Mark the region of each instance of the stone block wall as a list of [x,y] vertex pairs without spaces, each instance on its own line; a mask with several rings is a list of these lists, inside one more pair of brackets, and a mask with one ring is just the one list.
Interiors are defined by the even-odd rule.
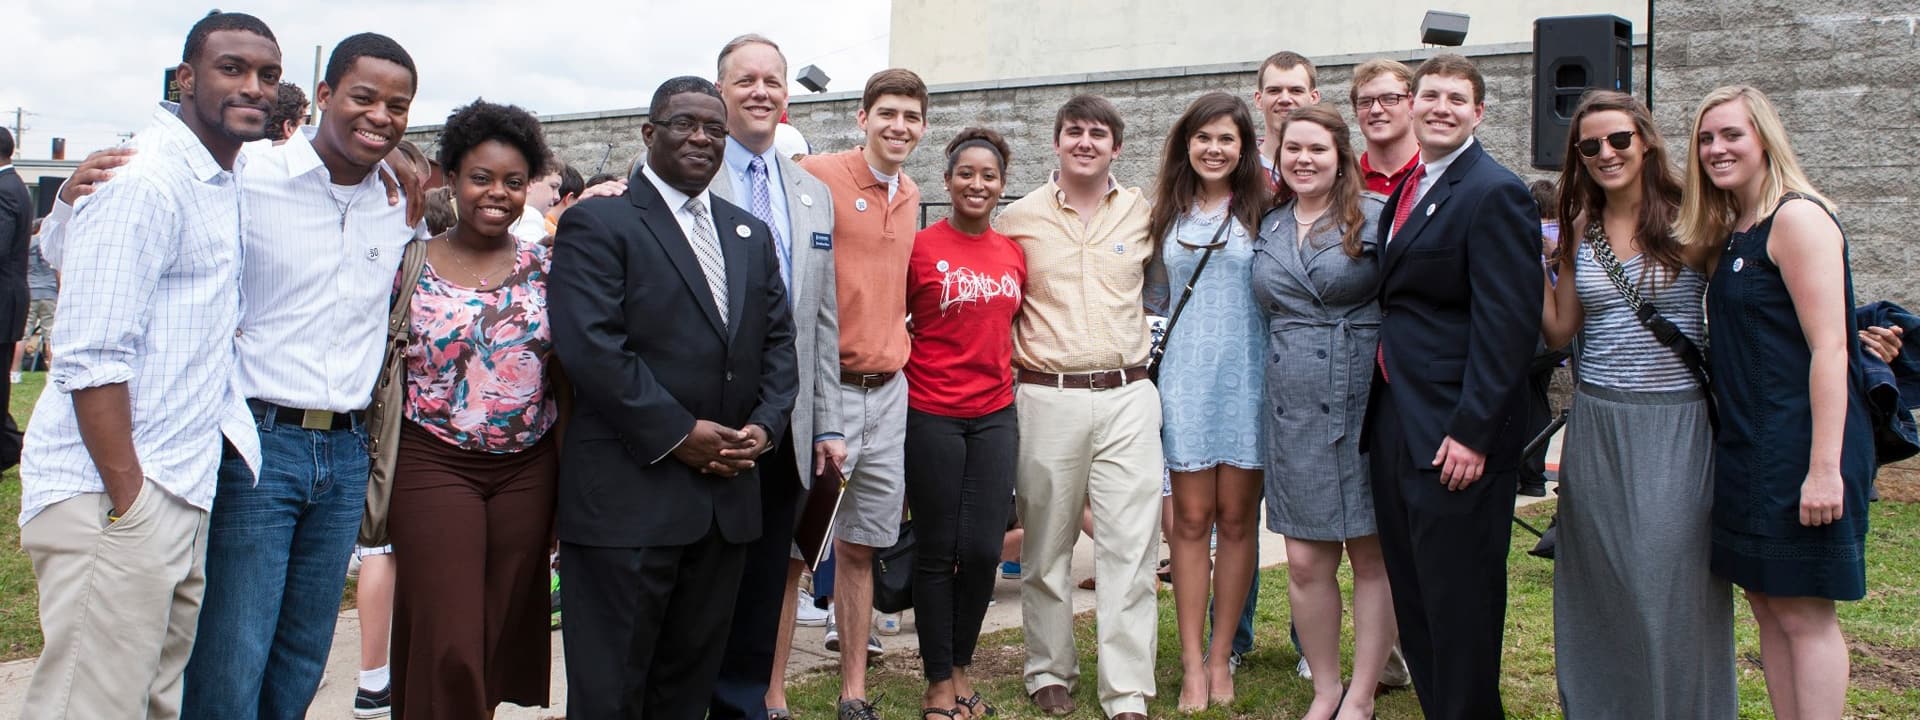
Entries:
[[1767,94],[1780,110],[1799,158],[1818,188],[1840,205],[1840,218],[1848,236],[1857,295],[1861,303],[1888,298],[1910,308],[1920,307],[1920,283],[1913,280],[1920,252],[1920,147],[1920,56],[1920,4],[1886,0],[1831,0],[1819,3],[1784,2],[1780,0],[1732,3],[1703,0],[1662,0],[1655,5],[1655,115],[1670,143],[1683,154],[1698,101],[1717,86],[1737,83],[1753,85]]
[[[1840,203],[1861,302],[1887,298],[1920,309],[1920,284],[1910,280],[1920,256],[1912,237],[1920,232],[1920,69],[1920,6],[1897,0],[1832,0],[1814,5],[1768,0],[1737,4],[1710,0],[1662,0],[1654,6],[1655,115],[1675,154],[1683,154],[1696,102],[1715,86],[1737,82],[1757,85],[1779,104],[1803,163],[1821,190]],[[1111,98],[1127,121],[1124,146],[1113,171],[1124,184],[1151,187],[1168,129],[1195,96],[1215,89],[1250,97],[1257,63],[1248,63],[1047,77],[934,87],[930,105],[930,129],[906,168],[929,201],[945,201],[940,151],[959,129],[977,123],[1006,134],[1015,151],[1008,192],[1025,193],[1043,183],[1055,163],[1050,142],[1055,109],[1069,97],[1085,91]],[[1532,63],[1530,43],[1461,49],[1479,64],[1488,82],[1487,116],[1477,135],[1495,158],[1528,180],[1550,175],[1530,168]],[[549,142],[561,157],[589,175],[598,170],[623,171],[639,151],[645,108],[544,117]],[[844,150],[862,139],[854,120],[859,98],[856,91],[794,96],[788,115],[819,153]],[[1322,98],[1345,108],[1351,68],[1369,56],[1318,57]],[[1637,44],[1633,88],[1644,93],[1646,45]],[[421,126],[408,136],[430,146],[439,128]],[[1430,53],[1424,50],[1387,54],[1413,65]]]

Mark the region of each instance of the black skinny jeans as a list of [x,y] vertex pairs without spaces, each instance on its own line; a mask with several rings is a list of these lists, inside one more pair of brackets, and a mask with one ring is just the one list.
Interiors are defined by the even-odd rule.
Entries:
[[970,666],[995,581],[1007,522],[1016,467],[1017,425],[1013,406],[980,417],[961,419],[909,410],[905,450],[906,490],[917,536],[913,595],[925,677],[931,684],[952,678],[952,668]]

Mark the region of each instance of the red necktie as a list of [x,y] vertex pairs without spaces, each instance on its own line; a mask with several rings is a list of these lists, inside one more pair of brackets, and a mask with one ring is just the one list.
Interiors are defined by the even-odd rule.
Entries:
[[[1419,186],[1424,176],[1425,168],[1423,163],[1417,165],[1401,186],[1401,195],[1394,214],[1390,238],[1397,237],[1404,226],[1419,198]],[[1376,348],[1376,359],[1383,381],[1391,382],[1384,362],[1384,344]]]
[[1419,185],[1424,177],[1425,169],[1424,163],[1415,166],[1414,170],[1403,183],[1401,196],[1395,210],[1391,232],[1393,237],[1397,237],[1403,227],[1419,197]]

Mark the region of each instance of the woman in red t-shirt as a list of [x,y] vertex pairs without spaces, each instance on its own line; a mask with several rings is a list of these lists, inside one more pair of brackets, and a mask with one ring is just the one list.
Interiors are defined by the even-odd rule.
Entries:
[[906,443],[906,490],[918,537],[913,583],[919,636],[927,681],[922,717],[979,718],[994,711],[975,692],[967,674],[994,583],[1013,488],[1017,440],[1011,360],[1011,321],[1021,305],[1026,263],[1020,247],[989,224],[1002,194],[1010,151],[1003,137],[991,130],[968,127],[948,144],[945,183],[953,204],[952,216],[916,233],[909,267],[908,302],[912,346],[905,372],[910,392]]

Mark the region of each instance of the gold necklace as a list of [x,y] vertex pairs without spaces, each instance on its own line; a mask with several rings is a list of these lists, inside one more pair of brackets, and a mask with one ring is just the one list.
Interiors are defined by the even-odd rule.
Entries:
[[503,270],[510,271],[517,262],[517,252],[510,255],[506,263],[484,274],[479,273],[466,264],[459,256],[459,252],[452,240],[452,233],[450,232],[442,236],[449,250],[450,256],[461,269],[474,277],[478,280],[478,289],[486,290],[494,273]]

